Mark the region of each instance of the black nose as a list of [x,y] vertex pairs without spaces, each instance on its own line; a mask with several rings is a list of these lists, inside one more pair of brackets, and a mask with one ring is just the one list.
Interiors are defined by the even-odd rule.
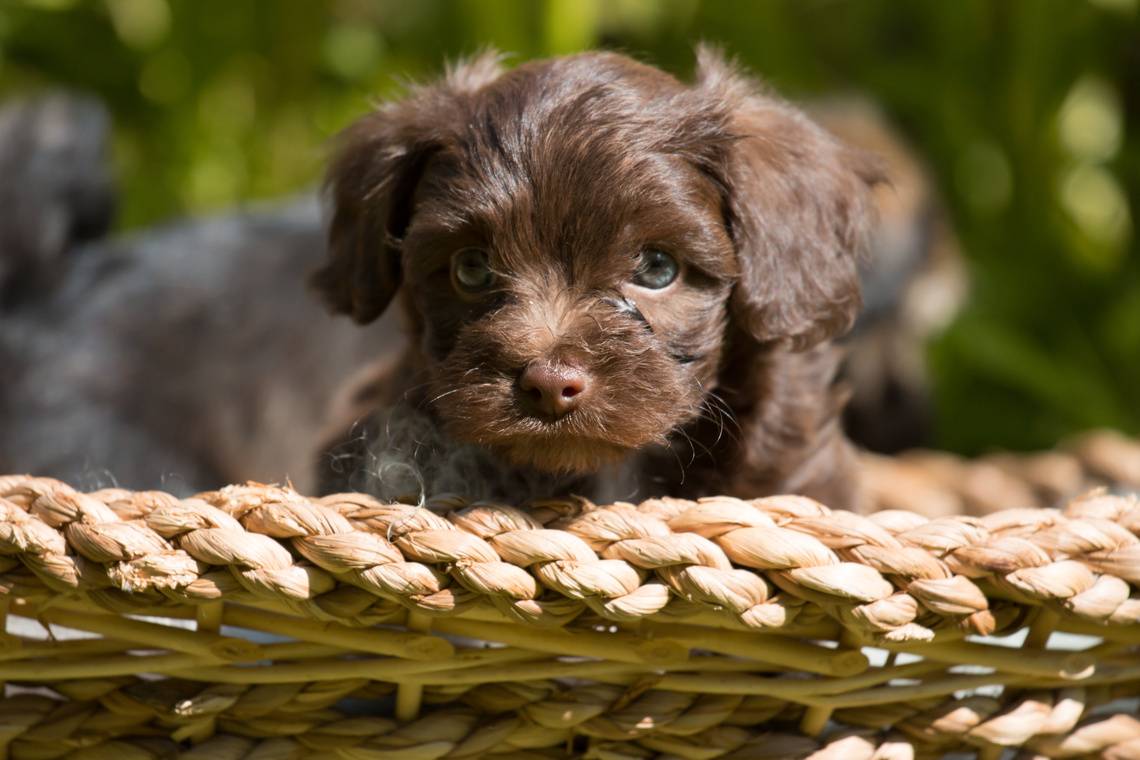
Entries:
[[519,386],[528,404],[535,410],[554,418],[560,418],[578,406],[588,391],[590,383],[587,373],[576,365],[560,361],[552,362],[533,362],[524,369],[519,378]]

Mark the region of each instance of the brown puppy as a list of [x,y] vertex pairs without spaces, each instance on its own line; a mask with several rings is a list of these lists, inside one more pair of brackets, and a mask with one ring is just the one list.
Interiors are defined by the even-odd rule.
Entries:
[[312,280],[330,307],[364,324],[376,319],[399,292],[411,344],[399,364],[364,382],[351,399],[350,422],[324,460],[323,489],[368,489],[383,495],[446,490],[513,500],[568,491],[600,499],[671,495],[805,493],[837,507],[851,506],[858,493],[851,450],[837,423],[844,396],[833,381],[837,358],[828,341],[848,329],[860,307],[857,261],[868,240],[872,203],[869,189],[882,178],[876,161],[843,145],[788,104],[764,92],[708,50],[701,50],[694,85],[687,87],[665,73],[616,54],[596,53],[529,63],[503,74],[494,56],[479,57],[359,121],[343,134],[327,179],[333,210],[329,262]]

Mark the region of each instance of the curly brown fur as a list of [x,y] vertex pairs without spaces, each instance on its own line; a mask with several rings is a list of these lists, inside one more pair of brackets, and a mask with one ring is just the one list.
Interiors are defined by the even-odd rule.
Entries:
[[[881,177],[873,159],[840,143],[794,108],[764,91],[708,50],[701,50],[695,83],[687,88],[669,75],[620,55],[599,52],[525,64],[501,74],[492,55],[474,60],[357,122],[342,135],[327,181],[333,213],[329,230],[330,260],[312,281],[330,307],[363,323],[375,319],[399,293],[411,340],[402,362],[358,391],[324,472],[324,488],[363,487],[393,495],[378,470],[395,456],[415,469],[455,448],[470,447],[483,458],[481,482],[467,483],[467,492],[506,499],[564,490],[611,498],[728,493],[747,497],[794,490],[849,507],[856,495],[850,448],[836,424],[843,394],[833,383],[836,359],[828,341],[849,328],[860,306],[858,260],[870,234],[871,188]],[[456,285],[452,257],[471,248],[485,253],[495,280],[483,293]],[[639,274],[646,251],[663,251],[679,263],[679,275],[665,287],[649,287]],[[410,408],[424,423],[419,437],[391,436],[393,409]],[[528,494],[504,485],[507,471],[524,478]]]

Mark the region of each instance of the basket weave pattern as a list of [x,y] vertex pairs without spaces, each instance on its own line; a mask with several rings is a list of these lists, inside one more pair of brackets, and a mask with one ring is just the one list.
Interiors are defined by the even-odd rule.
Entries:
[[[108,489],[84,495],[52,479],[0,476],[0,586],[9,616],[89,633],[86,637],[42,640],[8,634],[0,642],[0,677],[11,684],[0,706],[0,742],[10,758],[443,758],[512,757],[687,758],[922,758],[963,750],[994,759],[1006,746],[1049,757],[1140,758],[1140,722],[1129,699],[1140,693],[1140,500],[1096,491],[1060,509],[1006,509],[981,517],[928,517],[889,509],[866,517],[831,510],[805,498],[660,500],[598,507],[581,500],[547,501],[526,510],[443,497],[418,508],[347,493],[310,501],[288,489],[250,484],[179,500],[165,493]],[[1080,651],[1046,647],[1054,630],[1098,637]],[[1016,649],[977,637],[1026,630]]]

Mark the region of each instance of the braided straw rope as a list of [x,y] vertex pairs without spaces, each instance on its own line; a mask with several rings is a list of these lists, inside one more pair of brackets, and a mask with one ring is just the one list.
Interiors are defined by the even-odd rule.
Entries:
[[[54,636],[1,634],[0,677],[10,684],[0,706],[0,746],[10,758],[345,758],[717,758],[910,759],[964,751],[992,760],[1005,748],[1021,747],[1026,756],[1140,758],[1140,592],[1140,499],[1094,490],[1058,510],[1014,508],[979,516],[936,517],[885,509],[868,517],[834,511],[803,497],[668,499],[598,507],[583,500],[551,500],[520,509],[443,497],[417,508],[347,493],[312,501],[286,488],[249,484],[180,500],[164,493],[108,489],[85,495],[51,479],[0,476],[0,588],[11,631],[39,622]],[[971,464],[928,456],[875,464],[881,492],[888,465],[918,468],[935,481],[958,484],[965,504],[974,466],[1012,474],[1012,461]],[[1117,450],[1115,481],[1127,480],[1131,442]],[[1078,447],[1073,456],[1085,485],[1096,469]],[[1053,632],[1066,632],[1077,648],[1046,647]],[[1021,641],[991,638],[1020,631]]]

